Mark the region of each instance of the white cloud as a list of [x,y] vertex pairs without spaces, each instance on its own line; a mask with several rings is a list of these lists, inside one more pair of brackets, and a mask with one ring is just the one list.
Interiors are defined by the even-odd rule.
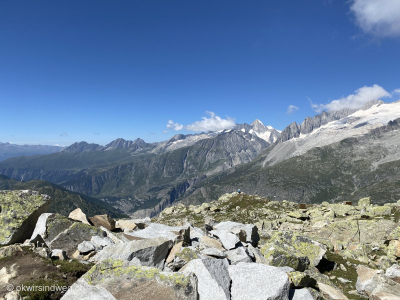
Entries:
[[172,129],[178,131],[184,129],[190,131],[200,132],[201,131],[216,131],[233,128],[236,124],[235,119],[228,117],[224,119],[216,115],[214,112],[206,111],[206,114],[210,117],[202,117],[202,119],[191,124],[184,126],[182,124],[176,123],[171,120],[168,121],[167,128]]
[[168,133],[170,131],[166,130],[161,131],[164,133]]
[[400,94],[400,89],[396,89],[392,91],[392,95],[396,94]]
[[336,100],[334,100],[327,104],[315,104],[309,99],[312,108],[317,112],[321,112],[322,110],[333,111],[342,110],[340,109],[349,108],[354,109],[363,107],[367,103],[371,101],[380,99],[386,97],[391,97],[391,94],[384,89],[380,86],[376,84],[370,87],[365,86],[356,90],[354,94],[351,94],[346,97],[341,98]]
[[223,119],[215,114],[214,112],[206,111],[206,114],[209,115],[209,118],[203,116],[201,121],[197,121],[189,125],[185,126],[186,129],[190,131],[218,131],[220,130],[233,128],[236,124],[234,119],[227,117],[227,119]]
[[291,114],[300,109],[298,108],[300,107],[298,107],[294,105],[289,105],[288,109],[287,110],[287,114]]
[[352,0],[351,10],[355,15],[357,24],[361,27],[363,31],[380,37],[393,36],[400,36],[400,0]]
[[183,125],[178,123],[176,123],[171,120],[169,120],[167,124],[167,128],[170,129],[174,129],[172,130],[178,131],[183,129]]

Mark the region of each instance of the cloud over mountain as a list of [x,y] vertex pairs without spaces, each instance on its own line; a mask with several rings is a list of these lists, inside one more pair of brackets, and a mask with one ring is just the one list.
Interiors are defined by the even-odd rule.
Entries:
[[294,105],[289,105],[286,113],[289,114],[289,115],[294,113],[295,111],[299,110],[299,107],[298,107]]
[[173,122],[172,120],[169,120],[167,126],[168,129],[172,129],[176,131],[179,131],[183,129],[190,131],[200,132],[203,131],[216,131],[233,128],[236,124],[235,119],[228,117],[224,119],[215,114],[214,112],[206,111],[206,114],[210,117],[202,117],[202,119],[191,124],[185,126],[181,124]]
[[357,24],[360,26],[363,31],[380,37],[395,36],[400,36],[400,0],[352,0],[353,4],[351,6],[351,10],[355,15]]
[[342,98],[334,100],[327,104],[314,104],[310,99],[311,107],[317,112],[321,112],[324,110],[331,111],[335,111],[340,110],[345,108],[349,108],[354,109],[363,107],[367,103],[371,101],[376,100],[387,97],[391,97],[391,94],[384,89],[376,84],[370,87],[366,86],[362,87],[356,90],[354,93]]

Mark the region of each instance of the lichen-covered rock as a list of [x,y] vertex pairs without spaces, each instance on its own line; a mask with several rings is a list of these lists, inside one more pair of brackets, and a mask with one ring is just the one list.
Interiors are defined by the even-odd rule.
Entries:
[[304,257],[306,257],[311,266],[315,266],[319,263],[326,251],[326,247],[320,243],[304,235],[292,232],[277,232],[271,236],[270,240],[261,249],[261,251],[266,258],[271,261],[274,266],[284,266],[285,261],[290,262],[287,266],[289,266],[299,271],[304,271],[303,267],[307,267],[307,263]]
[[[96,265],[90,270],[69,289],[62,299],[67,300],[83,299],[82,297],[90,293],[96,294],[96,297],[84,299],[138,299],[167,300],[197,300],[197,289],[196,280],[193,275],[185,275],[181,273],[174,273],[162,272],[156,268],[131,266],[128,261],[108,259]],[[93,287],[96,288],[94,293]]]
[[359,199],[358,204],[359,207],[367,207],[371,205],[370,197],[367,197]]
[[5,245],[19,242],[23,242],[31,237],[37,221],[40,215],[48,210],[50,206],[50,197],[46,195],[42,195],[35,191],[25,190],[20,191],[0,191],[0,245]]
[[92,260],[97,262],[112,258],[113,259],[117,259],[125,261],[130,261],[134,258],[139,259],[142,265],[156,268],[163,269],[165,260],[169,251],[171,248],[173,243],[171,240],[164,238],[155,238],[153,239],[136,240],[126,243],[122,243],[113,245],[106,247],[92,258]]
[[314,287],[316,284],[317,283],[315,279],[311,278],[308,274],[302,272],[294,271],[296,272],[292,272],[288,273],[289,279],[291,283],[291,288],[297,288]]
[[18,252],[22,252],[23,251],[21,247],[18,245],[8,245],[10,246],[1,247],[0,250],[0,259],[7,258],[5,257],[10,257],[14,255]]

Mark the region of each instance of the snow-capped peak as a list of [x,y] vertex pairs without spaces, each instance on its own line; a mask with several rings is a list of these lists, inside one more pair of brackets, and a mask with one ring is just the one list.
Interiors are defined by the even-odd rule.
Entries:
[[257,119],[250,125],[254,127],[255,126],[260,126],[261,124],[261,126],[265,127],[263,123],[258,119]]

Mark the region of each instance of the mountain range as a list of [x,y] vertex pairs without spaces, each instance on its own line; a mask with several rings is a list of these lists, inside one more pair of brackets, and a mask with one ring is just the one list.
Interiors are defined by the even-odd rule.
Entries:
[[66,147],[57,146],[41,145],[19,145],[7,142],[5,143],[0,142],[0,161],[2,161],[12,157],[20,156],[24,156],[41,155],[54,153],[62,150]]
[[164,142],[148,143],[140,139],[132,141],[117,139],[104,146],[84,142],[76,143],[56,153],[38,156],[14,157],[0,163],[0,174],[22,181],[38,179],[55,183],[71,191],[98,198],[127,214],[138,216],[154,216],[173,203],[196,204],[214,200],[224,193],[239,189],[272,199],[311,203],[326,201],[336,202],[346,200],[352,201],[364,196],[371,196],[376,202],[388,202],[400,199],[400,140],[399,131],[400,102],[390,103],[374,101],[359,109],[348,109],[332,112],[324,112],[314,117],[308,117],[300,124],[292,123],[281,132],[256,120],[251,124],[239,124],[233,129],[189,135],[179,134]]

